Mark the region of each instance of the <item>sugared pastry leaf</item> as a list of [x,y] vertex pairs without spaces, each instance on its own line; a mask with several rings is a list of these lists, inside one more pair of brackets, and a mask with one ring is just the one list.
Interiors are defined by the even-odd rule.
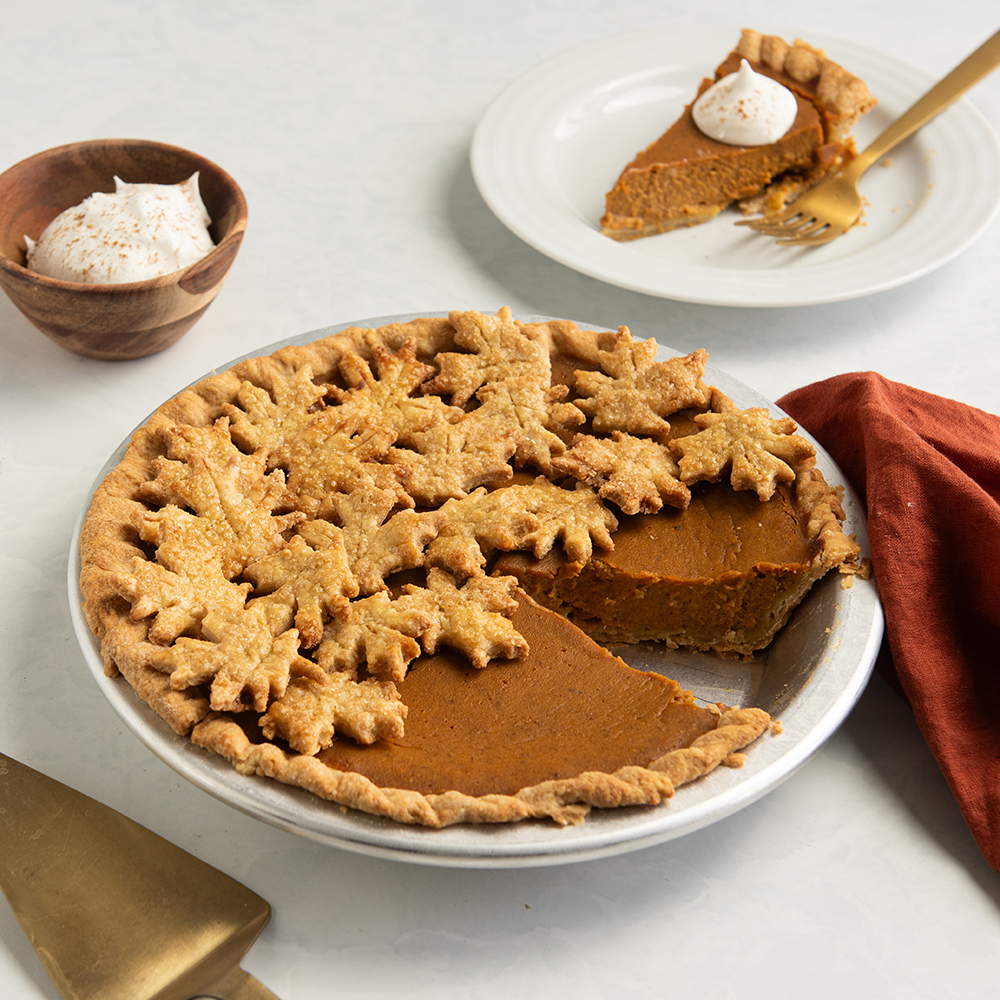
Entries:
[[272,634],[267,614],[262,606],[251,603],[239,610],[228,604],[218,604],[209,609],[201,621],[201,638],[182,636],[171,645],[155,650],[152,655],[152,666],[170,675],[172,689],[180,690],[211,681],[210,703],[213,710],[236,712],[252,709],[258,713],[266,710],[269,700],[282,695],[292,673],[317,674],[316,666],[298,654],[298,632],[292,628],[276,637]]
[[334,673],[320,679],[305,677],[294,678],[281,698],[274,702],[260,720],[262,731],[269,740],[280,736],[295,750],[310,757],[331,743],[335,734],[347,736],[363,744],[370,744],[380,739],[391,739],[402,735],[406,710],[392,682],[372,679],[357,683],[344,674]]
[[375,531],[364,551],[360,554],[355,565],[355,569],[361,594],[372,594],[385,588],[384,578],[396,572],[424,566],[426,547],[437,535],[446,519],[440,510],[421,512],[406,509],[396,513]]
[[361,593],[371,593],[384,587],[385,578],[393,573],[422,566],[436,566],[463,577],[480,575],[491,552],[524,549],[541,558],[560,540],[571,565],[583,565],[590,557],[595,545],[609,550],[614,547],[610,537],[618,522],[593,491],[585,486],[567,491],[541,478],[525,485],[503,486],[489,492],[482,487],[459,500],[448,500],[435,511],[402,510],[392,516],[377,531],[355,567]]
[[272,392],[245,380],[238,390],[237,405],[225,404],[221,409],[230,418],[232,438],[246,451],[255,451],[261,448],[271,451],[310,423],[329,387],[314,383],[312,367],[306,365],[291,374],[272,365],[267,368],[274,371]]
[[793,481],[798,468],[803,468],[814,460],[815,450],[809,442],[794,433],[798,427],[791,418],[772,419],[765,408],[751,408],[732,412],[699,414],[694,419],[702,431],[670,442],[671,451],[677,456],[681,481],[688,485],[700,481],[718,481],[727,467],[731,468],[731,482],[734,489],[756,491],[762,501],[770,498],[778,482]]
[[433,621],[419,636],[425,652],[434,653],[444,644],[463,653],[474,667],[483,668],[493,658],[518,658],[528,651],[527,643],[507,618],[518,605],[512,595],[517,585],[516,578],[478,576],[469,579],[459,588],[450,574],[438,569],[431,569],[427,576],[427,588],[409,584],[403,588],[406,596],[402,599],[428,611]]
[[600,432],[623,431],[635,434],[659,435],[668,433],[670,426],[664,417],[687,407],[705,405],[710,399],[710,390],[703,380],[707,352],[700,350],[662,362],[656,362],[657,346],[655,340],[635,341],[627,327],[620,327],[612,350],[597,352],[602,371],[577,371],[575,378],[575,388],[580,397],[574,403],[591,419],[594,430]]
[[561,541],[570,564],[581,564],[589,559],[595,545],[607,549],[614,548],[610,533],[618,523],[591,489],[584,487],[565,491],[541,476],[530,483],[501,487],[492,491],[478,490],[463,500],[446,502],[438,511],[445,517],[436,538],[427,545],[426,565],[442,567],[460,575],[470,576],[480,573],[492,551],[527,550],[540,559]]
[[435,373],[435,369],[417,360],[414,340],[409,340],[395,353],[377,344],[372,345],[375,365],[374,374],[369,363],[353,350],[346,351],[340,362],[340,370],[349,385],[347,390],[331,388],[331,396],[340,407],[342,413],[358,420],[360,426],[390,428],[398,437],[399,443],[408,446],[412,435],[443,423],[454,422],[465,414],[459,406],[448,406],[439,397],[432,395],[414,396],[415,391]]
[[[355,567],[379,528],[396,505],[398,496],[395,490],[383,490],[373,485],[359,487],[348,493],[333,493],[326,499],[330,514],[340,525],[339,531],[343,539],[348,560]],[[331,535],[336,528],[328,521],[319,519],[305,522],[299,528],[299,533],[315,547],[321,547],[323,538]],[[315,535],[319,543],[312,541]]]
[[481,488],[462,500],[447,501],[440,509],[442,520],[436,536],[427,544],[426,565],[440,567],[462,576],[472,576],[482,573],[489,553],[496,549],[507,551],[529,547],[531,535],[539,526],[538,518],[528,509],[526,499],[531,495],[522,487],[506,487],[489,492]]
[[356,415],[345,413],[338,407],[329,407],[318,414],[308,426],[283,443],[272,455],[273,462],[287,470],[287,490],[282,502],[314,517],[329,518],[335,513],[334,496],[373,488],[392,492],[395,504],[412,506],[412,502],[402,485],[407,469],[381,463],[397,436],[391,428],[370,425]]
[[529,484],[500,487],[490,492],[481,487],[462,499],[451,499],[433,511],[400,510],[379,527],[355,567],[361,593],[371,593],[383,587],[385,578],[393,573],[423,566],[438,567],[463,577],[481,574],[491,551],[529,550],[538,558],[548,553],[556,542],[561,540],[571,563],[582,565],[591,555],[594,544],[607,549],[613,548],[610,533],[618,523],[591,489],[564,490],[541,477]]
[[436,422],[406,435],[404,447],[392,447],[386,455],[386,462],[406,469],[405,489],[417,505],[434,506],[450,498],[462,498],[478,486],[502,482],[513,476],[509,462],[523,436],[511,413],[511,408],[499,394],[491,394],[482,405],[468,413],[458,410],[460,416],[451,422],[440,416]]
[[522,327],[513,320],[510,310],[505,307],[493,316],[471,311],[451,313],[449,317],[455,328],[454,343],[469,353],[443,352],[437,356],[439,374],[423,386],[423,392],[450,395],[455,406],[464,406],[484,387],[504,386],[518,381],[534,389],[547,389],[551,384],[551,372],[548,348],[544,340]]
[[529,536],[528,541],[533,554],[539,558],[549,552],[556,541],[561,541],[570,570],[582,567],[592,556],[594,545],[607,550],[614,549],[612,534],[618,523],[613,514],[603,505],[595,492],[581,483],[573,490],[565,490],[539,477],[531,487],[524,487],[526,504],[539,520],[539,525]]
[[342,533],[331,534],[328,544],[319,548],[311,547],[301,535],[292,536],[285,548],[246,566],[243,576],[254,584],[255,593],[270,595],[272,603],[283,603],[293,615],[303,648],[313,648],[321,639],[325,617],[341,618],[347,614],[349,599],[358,595],[358,586],[348,561]]
[[131,601],[133,621],[155,615],[149,630],[149,641],[160,645],[150,652],[150,666],[170,676],[171,689],[179,691],[209,682],[211,686],[210,704],[215,711],[265,710],[269,699],[282,693],[292,672],[314,672],[316,667],[298,655],[298,631],[281,631],[288,623],[276,627],[276,618],[265,602],[246,603],[252,584],[231,582],[225,573],[222,551],[202,529],[200,518],[176,509],[160,511],[161,518],[145,524],[155,527],[158,562],[134,558],[131,573],[118,575],[115,584],[120,594]]
[[504,307],[494,317],[475,312],[453,312],[449,317],[455,328],[455,344],[470,353],[444,352],[438,355],[439,373],[422,387],[424,392],[451,395],[453,405],[464,406],[474,397],[484,404],[494,393],[500,397],[492,404],[507,411],[513,424],[521,430],[514,457],[517,466],[533,465],[543,471],[548,471],[551,455],[563,452],[563,441],[549,428],[554,424],[550,407],[565,395],[566,387],[552,385],[548,344],[538,333],[515,322],[508,308]]
[[154,461],[156,478],[151,489],[142,493],[176,499],[159,510],[144,512],[136,524],[144,541],[159,545],[159,523],[169,520],[186,523],[184,535],[192,545],[195,534],[200,534],[203,541],[197,548],[218,548],[224,574],[229,578],[237,576],[248,562],[261,558],[284,546],[282,532],[305,518],[298,512],[282,515],[272,515],[284,492],[284,478],[281,472],[266,473],[266,456],[262,450],[247,456],[231,441],[228,418],[221,418],[209,427],[176,426],[161,432],[169,447],[168,458]]
[[173,516],[166,516],[154,522],[139,523],[155,530],[155,542],[158,546],[156,562],[136,557],[132,560],[129,572],[116,574],[112,581],[116,592],[131,603],[130,619],[139,622],[154,615],[149,632],[149,641],[166,646],[184,633],[197,633],[204,617],[213,605],[224,605],[237,615],[244,607],[252,585],[232,583],[223,571],[222,557],[218,547],[208,540],[197,518],[175,508]]
[[380,592],[353,602],[349,605],[350,616],[344,621],[329,621],[315,655],[316,662],[328,673],[339,672],[356,679],[359,666],[364,665],[371,674],[388,674],[393,680],[402,680],[409,664],[422,651],[416,639],[432,625],[431,614],[417,603],[403,599],[392,600],[386,592]]
[[666,448],[653,440],[635,437],[615,430],[610,439],[577,434],[569,451],[553,460],[553,468],[598,489],[599,497],[616,504],[625,514],[656,513],[664,504],[683,509],[690,501],[690,490],[677,478],[679,471],[677,465]]

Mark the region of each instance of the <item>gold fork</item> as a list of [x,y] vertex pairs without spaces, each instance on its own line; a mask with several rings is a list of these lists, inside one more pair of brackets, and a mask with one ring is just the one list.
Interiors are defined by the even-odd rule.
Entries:
[[869,167],[902,141],[942,111],[1000,64],[1000,30],[921,98],[839,173],[805,192],[782,211],[757,219],[740,220],[736,225],[745,225],[758,232],[777,237],[778,245],[814,246],[829,242],[844,233],[856,223],[862,212],[862,201],[856,184]]

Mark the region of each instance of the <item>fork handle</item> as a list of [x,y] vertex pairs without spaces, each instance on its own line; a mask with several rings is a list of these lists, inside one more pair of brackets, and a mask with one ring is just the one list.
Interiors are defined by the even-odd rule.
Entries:
[[849,164],[844,174],[858,178],[878,159],[950,105],[967,90],[1000,65],[1000,31],[998,31],[932,88],[891,125]]

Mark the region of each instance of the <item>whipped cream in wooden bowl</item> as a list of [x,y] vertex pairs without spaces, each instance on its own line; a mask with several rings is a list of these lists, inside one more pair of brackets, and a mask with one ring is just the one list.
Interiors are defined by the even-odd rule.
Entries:
[[197,172],[180,184],[127,183],[115,176],[115,192],[97,192],[57,216],[35,241],[26,236],[28,269],[51,278],[87,284],[114,284],[148,280],[181,270],[204,258],[215,246],[207,229],[211,221],[199,191]]

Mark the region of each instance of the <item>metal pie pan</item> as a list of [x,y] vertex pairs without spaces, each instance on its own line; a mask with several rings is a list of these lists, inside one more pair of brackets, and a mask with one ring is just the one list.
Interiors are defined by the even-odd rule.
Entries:
[[[740,769],[721,768],[685,787],[659,806],[593,811],[582,825],[562,828],[545,819],[494,825],[458,825],[441,829],[410,826],[337,806],[301,790],[266,779],[240,776],[228,761],[178,735],[138,697],[123,677],[106,677],[98,643],[81,611],[79,534],[93,491],[122,458],[132,434],[125,438],[101,469],[83,506],[71,545],[68,573],[69,602],[76,636],[95,682],[126,725],[156,756],[193,784],[238,810],[280,828],[344,850],[419,864],[458,867],[521,867],[563,864],[625,853],[692,833],[750,805],[789,777],[833,734],[852,709],[869,679],[883,636],[883,615],[874,580],[858,580],[845,589],[841,575],[832,572],[816,585],[768,649],[749,662],[663,648],[655,644],[615,647],[614,651],[637,668],[665,673],[706,701],[761,707],[782,723],[780,734],[766,733],[746,750],[746,764]],[[799,431],[817,447],[817,464],[831,484],[844,484],[845,531],[856,536],[864,555],[870,555],[863,507],[830,456],[804,431]],[[305,344],[353,326],[375,327],[443,312],[377,317],[317,330],[275,343],[245,356],[268,354],[283,346]],[[757,392],[709,365],[705,377],[743,407],[764,406],[776,417],[784,413]],[[661,359],[683,353],[660,346]],[[521,317],[539,322],[549,317]],[[600,328],[579,321],[581,328]]]

